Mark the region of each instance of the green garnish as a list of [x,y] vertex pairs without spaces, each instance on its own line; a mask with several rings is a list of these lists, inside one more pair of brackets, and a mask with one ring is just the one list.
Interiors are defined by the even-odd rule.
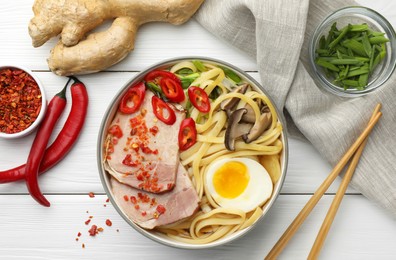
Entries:
[[163,94],[162,90],[159,86],[152,82],[146,82],[145,84],[147,88],[148,89],[154,93],[154,94],[162,99],[166,102],[168,101],[168,100],[164,94]]
[[225,67],[220,67],[224,72],[227,77],[233,81],[238,84],[239,83],[242,81],[240,77],[232,70]]
[[178,75],[179,79],[181,80],[182,86],[183,89],[187,89],[191,84],[194,80],[200,76],[200,73],[194,73],[184,76]]
[[197,69],[201,72],[207,71],[206,70],[206,69],[202,62],[198,60],[193,60],[192,62]]
[[327,77],[335,84],[345,89],[354,88],[360,90],[365,89],[369,81],[369,77],[378,65],[386,56],[386,42],[390,41],[385,37],[385,33],[371,30],[367,24],[349,24],[341,29],[337,29],[337,24],[334,22],[327,36],[323,35],[319,40],[318,46],[316,50],[316,64],[322,67]]
[[222,93],[222,91],[220,87],[216,86],[211,92],[209,95],[209,98],[212,100],[214,100],[218,98]]
[[193,71],[191,69],[187,68],[183,68],[179,70],[175,73],[181,76],[185,76],[193,73]]

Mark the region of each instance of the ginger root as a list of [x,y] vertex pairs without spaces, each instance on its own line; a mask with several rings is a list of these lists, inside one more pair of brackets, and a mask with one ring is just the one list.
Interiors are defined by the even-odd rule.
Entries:
[[[51,38],[60,34],[61,39],[51,51],[48,61],[49,68],[56,74],[61,75],[87,74],[103,70],[122,60],[134,49],[135,36],[139,26],[145,23],[157,21],[166,22],[177,25],[186,22],[200,6],[203,0],[74,0],[35,0],[33,7],[34,16],[31,20],[29,26],[29,32],[34,47],[39,47]],[[110,28],[102,32],[91,33],[86,38],[86,33],[90,31],[109,19],[114,19]]]

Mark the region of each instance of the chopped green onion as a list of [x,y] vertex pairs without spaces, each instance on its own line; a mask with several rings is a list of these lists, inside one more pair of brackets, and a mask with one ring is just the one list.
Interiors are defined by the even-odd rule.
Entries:
[[195,79],[199,77],[201,75],[198,73],[193,73],[191,74],[190,74],[186,76],[179,76],[180,80],[182,84],[182,88],[185,89],[187,89]]
[[366,32],[363,32],[362,42],[365,52],[369,58],[370,56],[371,58],[372,47]]
[[212,100],[214,100],[218,98],[222,93],[221,88],[217,86],[211,91],[210,95],[209,93],[209,98]]
[[221,68],[224,72],[227,77],[232,80],[236,83],[238,84],[239,83],[242,81],[240,77],[232,70],[225,67],[221,67]]
[[344,46],[350,49],[355,53],[362,56],[367,56],[367,55],[364,48],[363,44],[358,41],[354,39],[347,39],[349,40],[345,40],[343,43]]
[[381,36],[377,36],[369,38],[370,43],[373,44],[380,44],[384,43],[389,42],[389,39],[385,38],[387,37]]
[[190,74],[194,72],[190,69],[188,68],[183,68],[179,70],[176,72],[176,73],[181,76],[185,76]]
[[345,89],[352,88],[360,90],[364,89],[368,84],[370,75],[386,56],[386,43],[389,42],[385,33],[371,30],[367,24],[349,24],[340,30],[337,29],[336,23],[333,23],[327,35],[322,35],[320,39],[316,51],[315,49],[316,56],[315,63],[322,67],[324,74],[335,84]]
[[337,71],[337,72],[341,70],[336,66],[331,63],[324,60],[325,59],[318,58],[316,61],[316,62],[318,65],[326,68],[333,71]]
[[166,102],[168,101],[168,100],[164,94],[163,94],[162,90],[159,86],[152,82],[146,82],[145,84],[147,88],[153,92],[154,94],[162,99]]
[[192,62],[197,69],[201,72],[207,71],[206,70],[206,69],[202,62],[198,60],[193,60]]

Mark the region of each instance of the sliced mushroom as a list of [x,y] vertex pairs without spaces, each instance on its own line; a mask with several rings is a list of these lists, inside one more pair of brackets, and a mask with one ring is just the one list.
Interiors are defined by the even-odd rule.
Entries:
[[242,118],[242,122],[254,124],[256,120],[255,112],[254,111],[250,105],[248,104],[247,103],[244,107],[247,111],[248,112],[244,114]]
[[253,125],[252,124],[240,123],[242,116],[248,111],[244,108],[243,108],[236,110],[231,113],[228,119],[228,123],[225,134],[225,146],[227,150],[234,151],[235,149],[235,141],[237,138],[247,134],[249,132]]
[[[221,101],[220,108],[225,111],[226,111],[228,116],[229,116],[230,113],[229,112],[233,110],[233,109],[238,103],[240,99],[236,97],[235,97],[223,101],[222,103]],[[235,88],[231,93],[239,93],[244,94],[247,90],[249,85],[246,83]]]
[[245,143],[249,143],[255,140],[271,125],[272,121],[272,115],[268,107],[266,105],[264,109],[263,109],[258,121],[253,126],[250,130],[248,134],[243,135],[243,139]]

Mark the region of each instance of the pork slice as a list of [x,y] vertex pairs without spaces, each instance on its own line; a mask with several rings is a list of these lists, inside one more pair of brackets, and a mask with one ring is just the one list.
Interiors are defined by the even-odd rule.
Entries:
[[199,198],[183,165],[179,165],[178,170],[175,188],[173,190],[159,194],[150,193],[136,189],[121,183],[114,178],[111,178],[111,188],[115,199],[117,203],[126,215],[135,223],[143,228],[150,229],[175,222],[193,215],[198,208]]
[[155,193],[163,192],[172,189],[175,183],[177,170],[179,162],[178,133],[181,121],[186,117],[182,112],[176,111],[176,122],[172,125],[168,125],[157,119],[153,112],[151,101],[153,93],[146,90],[145,98],[141,106],[140,110],[132,114],[125,114],[118,111],[114,118],[110,127],[119,126],[122,131],[122,137],[119,138],[111,134],[108,134],[108,142],[105,162],[106,168],[111,169],[111,174],[120,182],[131,186],[132,187]]

